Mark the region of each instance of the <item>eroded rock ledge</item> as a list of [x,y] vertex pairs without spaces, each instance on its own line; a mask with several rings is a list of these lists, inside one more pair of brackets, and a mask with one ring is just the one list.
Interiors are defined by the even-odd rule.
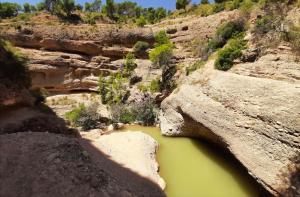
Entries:
[[294,77],[292,82],[269,79],[244,76],[233,73],[228,73],[208,69],[203,71],[198,71],[189,77],[186,82],[162,103],[161,118],[160,116],[162,133],[168,136],[194,136],[206,139],[228,149],[248,170],[251,175],[265,188],[274,195],[279,196],[287,188],[295,186],[284,178],[292,176],[291,165],[294,170],[297,163],[293,160],[300,157],[300,152],[300,83]]

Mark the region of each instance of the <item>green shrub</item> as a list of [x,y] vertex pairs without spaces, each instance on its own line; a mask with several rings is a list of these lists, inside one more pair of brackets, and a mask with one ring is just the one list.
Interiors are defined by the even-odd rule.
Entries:
[[128,53],[127,54],[125,58],[125,65],[124,63],[125,68],[125,72],[129,74],[137,67],[137,63],[136,65],[135,60],[136,62],[134,54],[130,52]]
[[133,48],[133,49],[135,53],[141,53],[147,51],[150,47],[149,43],[147,42],[141,41],[137,41]]
[[152,50],[150,51],[149,56],[150,59],[154,65],[158,68],[163,66],[168,65],[173,55],[173,45],[171,44],[163,44],[156,47]]
[[274,18],[274,17],[270,15],[266,15],[259,19],[255,22],[255,32],[257,33],[264,34],[269,32],[270,31],[275,29],[277,27],[273,24]]
[[0,19],[3,18],[7,18],[17,16],[20,10],[21,10],[21,6],[19,4],[15,3],[3,2],[2,4],[0,1]]
[[150,98],[148,98],[140,102],[134,104],[133,109],[134,113],[136,117],[136,120],[140,122],[144,125],[148,126],[152,126],[155,124],[157,117],[157,113],[155,107],[154,102],[155,101]]
[[222,11],[225,10],[225,3],[217,3],[213,5],[213,13],[217,13]]
[[81,127],[85,132],[87,130],[99,128],[101,123],[105,123],[105,121],[103,121],[98,113],[97,114],[98,104],[96,103],[88,107],[85,107],[84,104],[80,104],[80,105],[69,112],[68,111],[65,115],[66,119],[70,121],[73,125],[77,127]]
[[136,25],[139,27],[144,27],[147,23],[147,21],[144,16],[140,16],[136,21]]
[[161,84],[159,79],[154,79],[150,82],[151,83],[147,85],[143,84],[140,84],[138,85],[138,89],[143,92],[149,92],[153,93],[160,92],[160,86]]
[[284,38],[284,40],[290,43],[292,47],[292,49],[297,53],[295,54],[300,55],[300,26],[296,26],[292,25],[291,27],[290,25],[289,31],[285,33]]
[[126,105],[122,104],[118,104],[116,105],[112,105],[111,107],[111,111],[112,121],[115,123],[125,123],[125,124],[134,122],[136,120],[136,116],[132,110],[131,108]]
[[101,76],[99,76],[99,82],[98,89],[101,96],[102,103],[105,104],[109,104],[125,102],[127,99],[129,95],[129,91],[126,90],[126,86],[124,85],[128,82],[128,78],[123,77],[121,73],[117,73],[109,76],[105,78]]
[[80,104],[79,106],[73,109],[65,114],[66,119],[70,121],[72,123],[76,125],[81,115],[81,113],[87,108],[83,105],[85,104]]
[[204,53],[208,53],[209,54],[215,51],[216,51],[216,49],[223,47],[227,42],[227,40],[231,38],[244,31],[244,22],[242,21],[236,20],[238,21],[231,21],[223,24],[219,27],[218,28],[215,36],[208,42],[205,50]]
[[155,36],[155,46],[161,46],[159,45],[169,44],[171,43],[170,40],[165,31],[162,31],[158,32]]
[[111,113],[112,121],[115,123],[121,122],[122,123],[131,123],[137,121],[144,125],[150,126],[155,124],[157,118],[157,114],[153,100],[149,98],[148,98],[141,101],[137,102],[129,104],[129,105],[120,104],[114,105],[111,106]]
[[85,12],[85,16],[84,14],[83,20],[84,22],[92,25],[96,24],[96,21],[102,19],[103,17],[103,15],[101,13],[97,12]]
[[197,70],[202,67],[205,63],[204,61],[200,60],[197,61],[193,64],[190,66],[186,68],[186,76],[190,75],[190,74],[196,70]]
[[242,50],[246,48],[245,47],[246,44],[241,35],[239,37],[232,39],[229,41],[227,47],[226,45],[224,49],[222,49],[218,52],[218,56],[215,63],[215,68],[219,70],[227,71],[228,70],[232,67],[233,63],[234,60],[242,56]]

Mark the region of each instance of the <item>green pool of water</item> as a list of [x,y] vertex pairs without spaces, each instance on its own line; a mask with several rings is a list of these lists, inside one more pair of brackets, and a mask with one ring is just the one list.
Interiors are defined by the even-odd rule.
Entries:
[[237,163],[232,161],[233,159],[221,152],[196,139],[167,137],[161,136],[159,129],[152,127],[130,126],[125,128],[126,130],[137,131],[141,131],[151,136],[159,142],[159,149],[157,157],[160,167],[160,175],[163,177],[167,184],[165,191],[168,197],[254,197],[259,196],[257,186],[245,171],[243,171]]

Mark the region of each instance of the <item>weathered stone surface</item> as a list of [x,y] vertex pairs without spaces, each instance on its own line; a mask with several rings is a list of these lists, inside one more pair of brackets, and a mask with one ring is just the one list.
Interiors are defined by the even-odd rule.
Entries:
[[131,171],[110,159],[109,157],[92,146],[88,140],[80,139],[70,138],[48,133],[14,133],[16,134],[0,135],[0,196],[83,196],[165,196],[161,189],[152,182]]
[[154,139],[147,135],[141,132],[117,132],[101,136],[97,138],[91,138],[92,142],[91,143],[94,147],[98,148],[110,157],[114,161],[125,167],[130,169],[140,175],[149,179],[160,186],[163,190],[165,187],[165,183],[163,179],[159,176],[158,171],[159,170],[158,165],[156,161],[156,153],[158,149],[158,143]]
[[[162,133],[169,136],[194,136],[203,138],[215,143],[228,150],[246,167],[251,175],[262,185],[273,194],[278,196],[285,188],[291,187],[291,183],[285,180],[292,176],[288,166],[296,164],[293,159],[299,157],[300,151],[300,85],[299,81],[289,82],[263,78],[258,78],[234,74],[234,73],[216,71],[209,69],[195,72],[187,79],[185,84],[181,85],[174,93],[162,102],[162,109],[160,118]],[[274,61],[272,66],[265,65],[272,72],[274,67]],[[244,66],[240,64],[237,69]]]

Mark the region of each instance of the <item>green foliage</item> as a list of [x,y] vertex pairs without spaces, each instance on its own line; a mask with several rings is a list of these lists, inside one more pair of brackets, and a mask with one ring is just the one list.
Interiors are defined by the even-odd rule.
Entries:
[[[15,82],[16,83],[12,85],[15,85],[25,87],[30,87],[31,82],[28,71],[25,65],[26,64],[26,60],[20,52],[16,49],[8,42],[0,39],[0,77],[4,77],[9,79],[13,82]],[[1,80],[1,83],[5,84],[4,81]]]
[[246,44],[242,36],[238,36],[237,38],[231,39],[226,47],[218,52],[218,56],[215,63],[215,68],[219,70],[227,71],[228,70],[232,67],[233,63],[234,60],[242,56],[242,50],[245,49]]
[[141,41],[137,41],[133,48],[133,49],[135,53],[141,53],[147,51],[150,47],[149,43],[147,42]]
[[209,1],[207,0],[201,0],[200,4],[209,4]]
[[154,66],[158,67],[162,67],[163,66],[168,65],[173,55],[173,45],[171,44],[163,44],[158,46],[157,46],[152,50],[150,51],[149,56],[150,59],[154,65]]
[[70,121],[73,125],[77,127],[81,127],[84,131],[98,128],[103,121],[99,114],[97,113],[98,105],[96,103],[88,107],[85,107],[84,104],[80,104],[80,105],[69,112],[68,111],[65,115],[66,119]]
[[204,61],[200,60],[197,61],[193,64],[192,65],[187,67],[186,70],[186,76],[190,75],[190,74],[196,70],[197,70],[202,67],[205,63]]
[[81,113],[87,108],[83,105],[85,104],[80,104],[79,107],[77,107],[73,109],[65,114],[66,119],[70,121],[72,123],[76,124],[78,121],[81,115]]
[[292,47],[292,49],[297,53],[295,54],[300,55],[300,26],[297,26],[291,25],[289,29],[289,31],[287,31],[284,35],[284,40],[290,43]]
[[159,45],[169,44],[171,43],[170,40],[165,31],[162,31],[158,32],[155,36],[155,42],[156,42],[155,46],[161,46]]
[[154,79],[150,82],[151,83],[147,85],[143,84],[139,84],[138,89],[143,92],[149,92],[153,93],[160,92],[160,87],[161,83],[159,79]]
[[13,17],[17,16],[20,10],[21,10],[21,6],[20,5],[16,3],[11,3],[7,2],[1,3],[0,1],[0,19],[2,18],[6,18]]
[[176,8],[177,10],[181,9],[185,9],[187,5],[192,1],[190,0],[176,0]]
[[31,11],[31,7],[29,3],[24,3],[23,8],[24,12],[26,13],[30,13]]
[[64,16],[69,17],[71,14],[73,10],[74,12],[75,8],[75,4],[74,0],[60,0],[56,5],[55,9],[55,13],[58,15],[60,15],[62,13]]
[[213,5],[213,13],[217,13],[222,11],[225,10],[225,3],[217,3]]
[[83,18],[83,20],[84,22],[92,25],[96,24],[96,21],[103,18],[103,17],[102,13],[96,12],[86,12]]
[[99,92],[101,96],[102,103],[105,104],[109,104],[125,102],[125,101],[128,97],[129,92],[126,90],[125,83],[129,82],[128,81],[128,79],[124,77],[123,77],[121,73],[116,73],[116,74],[109,76],[105,78],[101,76],[99,78]]
[[244,23],[241,21],[232,21],[225,23],[218,27],[216,34],[208,43],[207,45],[204,53],[208,53],[209,54],[213,52],[217,49],[222,47],[226,44],[227,40],[235,36],[244,31]]
[[137,67],[137,63],[136,65],[135,60],[136,62],[134,54],[130,52],[128,53],[127,54],[125,58],[125,65],[124,63],[125,72],[129,74]]
[[253,30],[257,33],[264,34],[269,32],[270,31],[275,29],[276,27],[277,26],[273,23],[274,21],[274,16],[270,15],[266,15],[259,19],[255,22],[255,30]]
[[111,114],[113,122],[118,123],[118,122],[125,123],[131,123],[137,121],[144,125],[149,126],[154,125],[156,121],[157,117],[157,111],[155,107],[154,102],[152,99],[148,98],[141,101],[137,102],[129,104],[129,105],[120,104],[114,105],[111,106]]
[[114,19],[115,7],[114,0],[106,0],[106,12],[108,17],[112,19]]
[[136,21],[137,26],[140,27],[144,27],[147,23],[147,22],[144,16],[140,16]]
[[36,4],[36,7],[37,11],[41,11],[46,9],[46,6],[44,2],[40,2]]
[[100,12],[101,10],[102,1],[100,0],[94,0],[94,2],[90,3],[86,2],[85,5],[85,11],[90,12]]

